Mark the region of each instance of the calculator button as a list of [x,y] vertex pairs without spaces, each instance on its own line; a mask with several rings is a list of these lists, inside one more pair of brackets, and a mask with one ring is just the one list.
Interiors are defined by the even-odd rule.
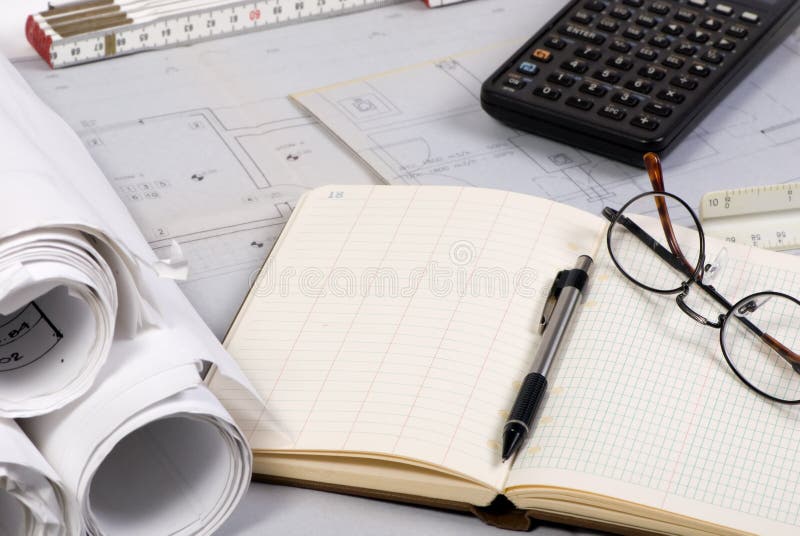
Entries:
[[691,44],[687,43],[683,43],[675,48],[675,52],[682,55],[687,56],[694,56],[698,52],[698,48]]
[[649,47],[642,47],[636,54],[636,56],[647,61],[655,61],[658,57],[658,53],[653,49]]
[[701,59],[709,63],[716,64],[720,63],[725,59],[725,55],[718,51],[714,49],[709,49],[702,55]]
[[536,49],[531,53],[531,58],[543,63],[549,63],[552,59],[552,53],[546,50],[542,49]]
[[654,35],[649,41],[649,43],[660,48],[668,48],[671,44],[670,40],[666,37],[662,35]]
[[604,107],[599,111],[599,115],[619,121],[620,121],[626,117],[626,112],[622,109],[620,107],[609,104]]
[[584,8],[593,11],[598,12],[602,12],[606,8],[606,4],[600,0],[589,0],[584,4]]
[[740,15],[740,19],[748,23],[756,24],[761,20],[758,14],[749,11],[745,11]]
[[580,88],[581,91],[587,94],[592,95],[598,97],[602,97],[607,93],[607,89],[599,84],[594,82],[585,82]]
[[672,23],[665,25],[662,29],[662,31],[667,34],[673,36],[678,36],[683,33],[684,29],[681,25]]
[[590,100],[579,97],[574,97],[574,96],[567,99],[566,102],[567,105],[586,111],[590,110],[593,107],[594,103]]
[[544,43],[545,46],[556,50],[560,50],[564,49],[567,45],[566,41],[556,36],[550,36]]
[[675,77],[671,79],[670,84],[676,87],[683,89],[689,90],[693,90],[697,88],[699,84],[696,80],[684,75],[680,75]]
[[679,9],[677,13],[675,14],[674,18],[679,21],[687,23],[693,23],[696,19],[696,13],[690,10],[684,9]]
[[504,83],[505,86],[512,89],[517,90],[523,89],[527,84],[526,82],[517,78],[513,77],[509,77]]
[[632,15],[632,11],[624,7],[618,6],[613,9],[609,14],[613,17],[622,20],[628,20]]
[[657,95],[658,98],[665,101],[677,104],[684,102],[685,96],[675,90],[669,89],[660,91]]
[[663,104],[655,102],[649,102],[645,107],[645,111],[658,115],[662,117],[667,117],[671,115],[673,110],[670,106]]
[[578,74],[582,74],[586,72],[589,68],[587,63],[581,60],[577,59],[572,60],[563,62],[560,66],[564,69]]
[[627,38],[635,40],[640,40],[644,37],[645,33],[642,29],[632,26],[627,28],[623,34]]
[[648,28],[654,28],[657,24],[657,19],[649,15],[641,14],[636,20],[636,24],[643,27]]
[[607,65],[613,67],[626,71],[629,71],[633,66],[633,62],[629,59],[624,56],[616,56],[618,57],[611,58],[607,61]]
[[719,41],[715,42],[713,46],[718,49],[725,51],[731,51],[735,49],[736,43],[726,38],[721,38]]
[[614,70],[608,69],[599,70],[594,73],[593,77],[597,79],[608,83],[613,84],[617,83],[621,78],[620,74]]
[[657,1],[650,5],[649,10],[650,11],[659,15],[664,15],[668,14],[671,8],[669,3],[661,1]]
[[688,34],[687,38],[692,41],[703,44],[707,42],[710,38],[709,34],[700,30],[698,30]]
[[590,46],[586,46],[576,50],[575,55],[592,61],[596,61],[600,59],[602,55],[600,49]]
[[693,64],[689,69],[689,73],[697,76],[706,77],[710,75],[711,71],[707,66],[700,64]]
[[575,78],[565,73],[558,72],[554,72],[548,76],[547,81],[560,85],[564,87],[571,87],[575,82]]
[[623,3],[630,6],[635,7],[642,7],[644,3],[644,0],[623,0]]
[[609,48],[619,52],[626,53],[630,51],[632,47],[628,42],[622,39],[615,39],[610,43]]
[[659,123],[653,119],[645,115],[640,115],[633,119],[631,122],[632,125],[643,129],[652,131],[657,129],[659,127]]
[[739,24],[735,24],[728,28],[726,32],[730,36],[738,38],[746,38],[749,32],[747,28]]
[[566,36],[599,45],[603,44],[605,41],[605,37],[599,33],[581,27],[570,24],[563,26],[559,29],[559,33]]
[[578,23],[583,24],[589,24],[593,21],[594,17],[590,14],[584,11],[578,11],[572,16],[572,20]]
[[519,66],[517,70],[521,73],[533,76],[537,74],[539,70],[539,67],[532,63],[528,62],[522,62]]
[[688,0],[688,3],[693,6],[700,8],[706,8],[708,4],[707,0]]
[[630,92],[621,92],[615,94],[612,99],[615,102],[630,107],[634,107],[638,105],[641,100]]
[[599,30],[611,33],[615,32],[620,28],[619,23],[612,19],[608,18],[604,18],[598,22],[597,27]]
[[726,16],[730,16],[733,15],[734,11],[733,7],[730,6],[726,4],[717,4],[714,9],[714,11],[718,13]]
[[549,86],[540,86],[535,88],[533,92],[534,95],[554,101],[558,100],[562,94],[559,91]]
[[658,67],[652,66],[643,66],[638,72],[639,75],[658,81],[663,79],[666,75],[666,71]]
[[664,59],[662,63],[663,65],[673,69],[678,69],[682,68],[685,63],[683,59],[675,55],[671,55]]
[[703,20],[700,24],[700,26],[711,31],[715,31],[719,30],[722,26],[722,21],[712,17],[710,17]]
[[642,79],[638,79],[629,81],[625,84],[625,88],[644,94],[648,94],[652,91],[653,87],[652,83]]

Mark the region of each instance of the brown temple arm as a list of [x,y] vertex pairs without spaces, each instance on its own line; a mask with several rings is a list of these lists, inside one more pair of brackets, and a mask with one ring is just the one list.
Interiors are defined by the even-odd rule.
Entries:
[[766,333],[762,333],[761,338],[764,342],[779,354],[783,358],[791,364],[796,365],[800,365],[800,355],[791,350],[773,337]]
[[[662,227],[670,249],[686,268],[688,274],[693,274],[696,269],[687,259],[680,249],[669,214],[665,198],[656,196],[655,201]],[[656,153],[651,152],[644,154],[643,158],[654,192],[665,192],[662,166],[659,157]]]
[[[685,266],[690,274],[696,270],[687,259],[680,249],[670,218],[665,198],[656,196],[655,201],[660,221],[671,251]],[[659,156],[655,153],[651,152],[644,155],[644,161],[654,192],[665,192],[663,172]],[[769,334],[761,332],[755,328],[760,334],[760,339],[788,362],[800,367],[800,354],[794,352]]]

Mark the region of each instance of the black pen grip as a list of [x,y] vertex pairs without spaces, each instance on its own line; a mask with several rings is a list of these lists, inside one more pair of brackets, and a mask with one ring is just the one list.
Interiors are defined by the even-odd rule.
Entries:
[[547,379],[541,374],[537,372],[533,372],[526,375],[508,419],[508,421],[520,421],[524,423],[529,427],[540,402],[545,392],[547,385]]

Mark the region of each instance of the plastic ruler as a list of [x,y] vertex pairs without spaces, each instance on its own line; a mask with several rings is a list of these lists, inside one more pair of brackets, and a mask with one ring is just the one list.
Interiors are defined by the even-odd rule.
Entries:
[[264,0],[252,1],[200,0],[84,0],[52,6],[48,10],[29,16],[26,25],[27,39],[53,69],[159,48],[180,45],[262,29],[379,7],[409,0]]
[[767,249],[778,250],[800,249],[800,183],[785,183],[785,184],[712,192],[705,195],[702,200],[700,215],[704,230],[707,234],[722,238],[729,242],[751,245]]

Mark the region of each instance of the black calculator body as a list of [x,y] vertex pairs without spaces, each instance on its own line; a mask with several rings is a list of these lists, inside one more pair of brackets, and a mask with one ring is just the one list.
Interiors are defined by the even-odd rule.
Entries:
[[800,0],[572,0],[483,84],[481,95],[482,107],[492,116],[516,128],[547,137],[641,167],[643,154],[650,151],[666,155],[746,74],[767,57],[768,52],[790,34],[800,21]]

